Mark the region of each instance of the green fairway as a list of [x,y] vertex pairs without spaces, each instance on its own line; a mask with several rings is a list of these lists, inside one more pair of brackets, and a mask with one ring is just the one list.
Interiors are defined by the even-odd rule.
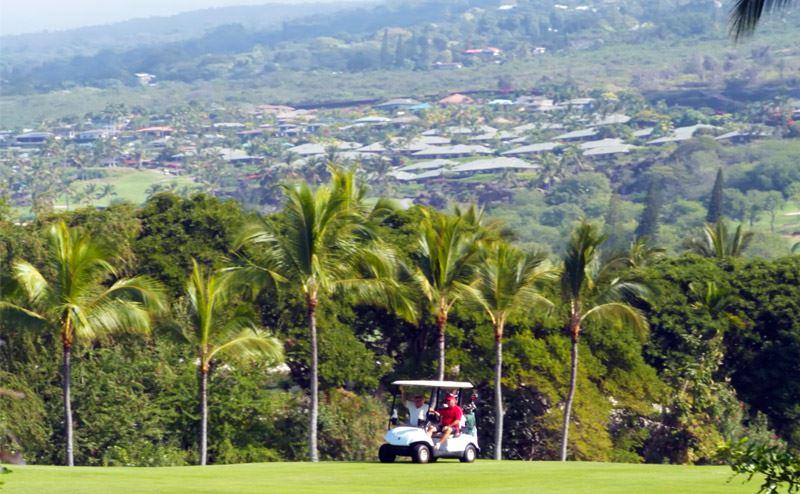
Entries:
[[418,465],[405,462],[387,465],[372,463],[280,463],[168,468],[75,468],[36,466],[12,467],[12,473],[1,477],[5,484],[1,489],[7,494],[74,493],[305,493],[484,492],[516,493],[521,492],[549,494],[553,493],[631,494],[658,493],[671,494],[692,493],[749,494],[758,490],[755,481],[744,485],[740,477],[728,483],[732,471],[726,467],[612,464],[605,463],[503,462],[480,461],[474,464],[462,464],[456,461],[448,460],[428,465]]
[[[105,175],[102,179],[80,180],[73,183],[71,187],[74,191],[81,191],[88,185],[94,185],[99,189],[105,185],[113,185],[115,194],[98,199],[87,199],[81,202],[80,207],[90,203],[96,206],[107,206],[112,200],[125,200],[139,205],[146,200],[148,188],[157,184],[167,188],[173,184],[177,187],[185,186],[192,187],[197,185],[191,177],[167,175],[156,170],[140,170],[132,168],[120,167],[116,168],[100,168]],[[66,199],[63,195],[58,201],[57,208],[64,209],[67,203]],[[74,208],[79,205],[72,203],[69,208]]]

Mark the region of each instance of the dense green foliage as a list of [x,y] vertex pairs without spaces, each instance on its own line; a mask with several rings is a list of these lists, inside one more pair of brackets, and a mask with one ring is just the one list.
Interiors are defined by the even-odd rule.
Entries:
[[[663,258],[641,248],[630,254],[625,276],[647,281],[654,297],[636,304],[650,322],[650,336],[645,340],[629,325],[615,329],[588,321],[582,332],[569,450],[573,458],[633,462],[711,462],[718,442],[776,431],[793,449],[799,446],[796,363],[800,357],[800,257],[769,260],[740,258],[718,259],[687,255]],[[41,235],[58,217],[93,234],[119,251],[125,274],[146,273],[164,283],[173,298],[170,313],[157,320],[151,336],[131,334],[111,336],[94,345],[77,348],[73,365],[74,379],[76,463],[87,465],[180,465],[198,462],[197,351],[182,341],[179,330],[188,323],[182,284],[193,256],[219,268],[235,260],[235,229],[251,218],[237,204],[200,195],[186,199],[164,194],[152,197],[140,210],[122,205],[101,211],[85,209],[55,217],[43,216],[28,225],[0,224],[3,298],[20,302],[8,267],[21,257],[39,266],[47,259]],[[418,324],[411,324],[378,306],[356,302],[347,290],[335,293],[319,308],[320,455],[321,459],[371,459],[385,423],[384,387],[391,379],[434,376],[438,352],[435,314],[422,303]],[[252,308],[265,326],[284,343],[288,369],[260,363],[213,366],[209,391],[209,462],[224,463],[307,458],[309,345],[304,300],[295,292],[262,293],[254,306],[244,294],[235,303]],[[503,390],[506,407],[503,448],[506,459],[552,459],[558,457],[563,402],[569,387],[570,343],[561,306],[549,313],[524,311],[509,314],[504,330]],[[6,316],[0,322],[0,386],[24,392],[25,397],[11,402],[4,396],[0,417],[7,433],[3,449],[21,449],[29,463],[61,463],[64,443],[58,360],[52,334]],[[473,381],[484,399],[493,392],[495,336],[491,322],[481,307],[455,305],[446,324],[448,376]],[[375,226],[378,239],[396,247],[398,258],[413,266],[422,208],[390,212]],[[492,456],[493,400],[481,399],[478,412],[483,455]],[[555,285],[541,292],[554,302],[559,299]],[[270,219],[281,222],[281,212]]]
[[781,492],[792,494],[800,491],[800,458],[780,445],[749,443],[743,441],[734,445],[729,445],[720,452],[730,463],[735,473],[746,475],[749,481],[757,474],[761,474],[765,477],[757,494],[777,494]]

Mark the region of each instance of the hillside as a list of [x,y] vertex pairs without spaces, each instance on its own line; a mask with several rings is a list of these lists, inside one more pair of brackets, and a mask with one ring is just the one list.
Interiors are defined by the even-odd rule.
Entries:
[[[565,54],[594,51],[605,46],[615,46],[618,52],[632,55],[656,43],[692,43],[716,40],[727,41],[727,6],[699,0],[668,0],[655,5],[641,0],[618,2],[554,3],[548,0],[525,0],[512,5],[493,0],[464,0],[443,4],[427,0],[408,2],[389,2],[327,13],[317,8],[280,9],[273,19],[269,9],[197,12],[183,17],[121,26],[117,42],[109,43],[105,34],[90,42],[103,50],[91,56],[84,48],[79,56],[71,56],[70,48],[58,50],[55,61],[25,43],[8,48],[1,75],[4,81],[4,95],[66,89],[78,86],[113,88],[138,86],[137,72],[152,74],[156,81],[194,82],[224,80],[256,85],[270,85],[275,76],[289,72],[317,78],[333,72],[376,74],[399,70],[428,71],[449,71],[467,67],[510,66],[533,61],[547,53]],[[126,47],[126,33],[143,32],[145,37],[136,46]],[[45,63],[32,64],[21,54],[27,50]],[[778,18],[771,25],[780,32],[781,24]],[[76,32],[75,36],[90,40],[94,37]],[[70,42],[59,42],[58,46],[71,46]],[[788,13],[790,24],[796,14]],[[213,15],[216,25],[208,23]],[[249,21],[240,20],[247,13]]]
[[249,30],[269,31],[279,29],[284,22],[315,14],[328,14],[368,3],[364,0],[333,2],[324,0],[319,2],[297,3],[291,4],[266,2],[262,5],[254,5],[211,8],[181,13],[169,16],[157,16],[133,19],[121,22],[59,31],[49,31],[26,34],[0,36],[3,52],[2,67],[9,67],[23,64],[34,65],[77,57],[91,57],[102,51],[118,51],[177,42],[203,36],[209,31],[226,24],[238,24]]

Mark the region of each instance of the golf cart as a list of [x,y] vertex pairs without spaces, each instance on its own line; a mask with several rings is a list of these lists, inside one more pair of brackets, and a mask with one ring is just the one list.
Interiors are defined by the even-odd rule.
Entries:
[[[472,384],[467,382],[428,380],[399,380],[393,382],[394,390],[388,430],[384,437],[385,443],[380,447],[378,456],[381,463],[393,463],[397,456],[410,456],[415,463],[424,463],[433,462],[440,458],[457,458],[461,461],[469,463],[474,461],[479,451],[477,432],[474,417],[476,395],[468,391],[473,388]],[[430,396],[427,404],[428,414],[417,418],[416,425],[412,425],[416,420],[411,416],[406,424],[399,421],[397,406],[398,391],[400,387],[426,388],[430,390]],[[442,445],[437,447],[442,436],[441,432],[437,429],[439,418],[433,411],[437,409],[448,394],[456,395],[456,402],[462,409],[464,413],[459,433],[452,434]],[[400,403],[400,408],[405,409],[404,403]]]

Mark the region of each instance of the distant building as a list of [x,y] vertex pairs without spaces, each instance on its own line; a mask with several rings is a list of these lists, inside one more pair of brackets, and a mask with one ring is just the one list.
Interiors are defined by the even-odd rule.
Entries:
[[74,141],[78,143],[88,143],[93,142],[97,140],[106,139],[117,135],[118,133],[116,130],[107,128],[105,129],[95,129],[79,132],[74,136]]
[[14,137],[15,144],[22,146],[36,146],[41,145],[54,138],[54,134],[50,132],[29,132],[17,135]]
[[519,147],[500,153],[504,156],[518,156],[540,154],[546,152],[551,152],[561,146],[561,144],[556,142],[543,142]]
[[412,156],[419,158],[458,158],[479,155],[489,155],[494,154],[493,150],[481,145],[470,145],[459,144],[448,146],[432,146],[413,153]]
[[143,86],[151,86],[155,84],[156,76],[152,74],[146,73],[137,73],[133,75],[137,78],[138,83]]
[[673,129],[672,134],[667,136],[661,137],[647,142],[647,144],[661,144],[673,142],[679,142],[688,140],[694,137],[695,133],[699,130],[703,129],[708,130],[713,130],[718,128],[714,126],[706,124],[697,124],[690,126],[680,127]]
[[478,48],[474,49],[466,49],[462,51],[462,54],[469,56],[479,56],[498,57],[503,54],[501,48],[493,47],[489,46],[489,47]]
[[421,102],[415,99],[411,98],[395,98],[376,105],[373,107],[384,111],[394,111],[404,109],[408,109],[417,105],[421,105]]
[[170,136],[174,133],[174,129],[172,127],[164,126],[155,126],[138,129],[136,130],[137,134],[149,137],[161,138]]
[[572,140],[576,140],[578,141],[590,139],[598,134],[598,130],[595,128],[586,128],[588,129],[583,129],[565,133],[555,137],[554,139],[567,141]]

